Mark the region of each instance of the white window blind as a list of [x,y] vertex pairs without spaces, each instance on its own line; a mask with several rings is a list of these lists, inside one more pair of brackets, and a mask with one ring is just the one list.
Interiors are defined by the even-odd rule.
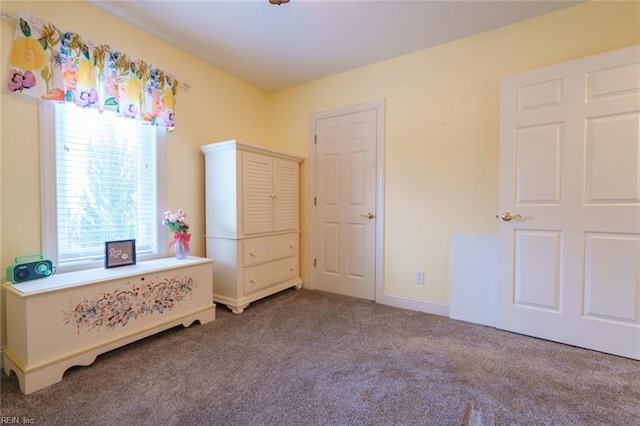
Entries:
[[156,127],[119,117],[110,112],[98,113],[94,110],[86,110],[69,103],[58,103],[55,107],[55,173],[57,245],[57,258],[58,268],[104,260],[105,241],[136,239],[137,258],[158,254],[158,230],[160,221],[158,203],[158,185]]

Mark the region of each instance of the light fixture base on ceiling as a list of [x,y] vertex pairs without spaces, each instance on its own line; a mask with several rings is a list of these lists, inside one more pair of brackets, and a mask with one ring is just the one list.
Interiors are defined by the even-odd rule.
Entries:
[[270,4],[279,5],[290,2],[288,1],[290,0],[269,0],[269,2]]

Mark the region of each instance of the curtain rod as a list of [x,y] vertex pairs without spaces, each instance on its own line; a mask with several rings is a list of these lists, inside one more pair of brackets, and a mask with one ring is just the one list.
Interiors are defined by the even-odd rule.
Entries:
[[[3,11],[5,10],[0,9],[0,15],[3,18],[10,20],[16,21],[18,20],[18,16],[14,14],[7,12]],[[190,84],[186,83],[183,83],[178,81],[178,86],[185,89],[189,89],[191,88]]]

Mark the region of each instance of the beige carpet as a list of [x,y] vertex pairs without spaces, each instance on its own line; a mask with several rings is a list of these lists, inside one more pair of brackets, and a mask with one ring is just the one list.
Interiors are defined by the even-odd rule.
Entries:
[[170,330],[100,356],[93,365],[69,369],[62,382],[27,396],[20,394],[16,377],[1,376],[1,415],[32,419],[36,425],[457,425],[640,425],[640,362],[504,332],[491,328],[322,292],[288,290],[252,305],[241,315],[233,315],[224,307],[218,307],[216,322]]

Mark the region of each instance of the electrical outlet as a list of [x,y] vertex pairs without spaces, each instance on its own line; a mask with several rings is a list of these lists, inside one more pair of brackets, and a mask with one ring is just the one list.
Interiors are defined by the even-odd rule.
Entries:
[[415,283],[418,284],[424,284],[424,271],[418,270],[416,270],[415,275]]

